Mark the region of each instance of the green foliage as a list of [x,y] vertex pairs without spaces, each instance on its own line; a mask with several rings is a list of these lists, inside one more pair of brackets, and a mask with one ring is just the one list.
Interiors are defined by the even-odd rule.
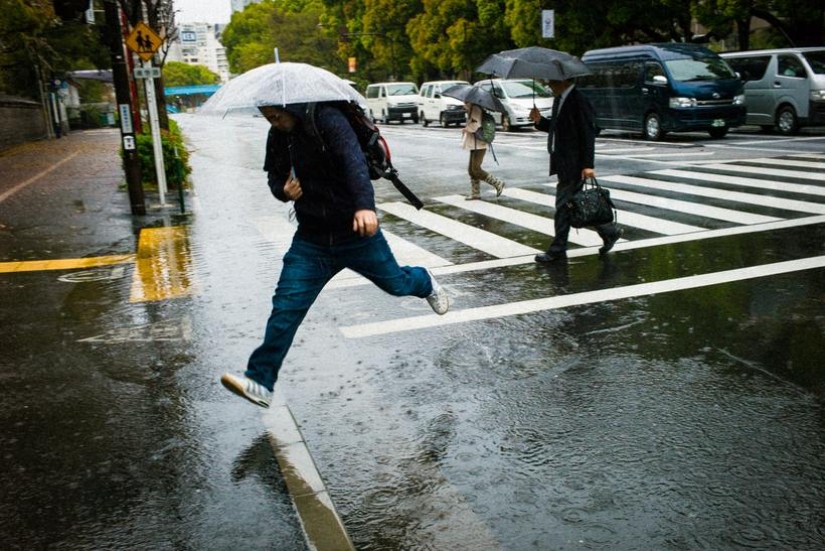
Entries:
[[343,61],[336,56],[334,40],[324,35],[317,26],[321,15],[321,4],[316,1],[305,1],[275,2],[271,0],[265,0],[259,3],[249,5],[244,11],[234,13],[230,22],[224,31],[222,41],[227,50],[227,56],[232,72],[241,73],[261,65],[274,62],[274,49],[278,48],[280,61],[299,61],[330,69],[343,69]]
[[217,84],[221,78],[203,65],[193,65],[172,61],[164,64],[163,73],[164,85],[168,87],[177,86]]
[[[169,130],[161,130],[161,140],[166,179],[170,188],[177,188],[181,185],[185,186],[187,178],[192,169],[189,163],[190,154],[184,143],[183,137],[176,122],[170,119],[169,124]],[[136,136],[137,151],[141,167],[141,183],[145,186],[156,187],[157,185],[152,134],[148,127],[144,126],[142,134]]]
[[100,31],[98,27],[84,24],[78,21],[63,21],[56,16],[52,2],[48,0],[0,0],[0,79],[0,93],[39,98],[39,81],[49,81],[55,78],[61,78],[65,72],[83,65],[99,68],[109,67],[108,55],[100,40]]

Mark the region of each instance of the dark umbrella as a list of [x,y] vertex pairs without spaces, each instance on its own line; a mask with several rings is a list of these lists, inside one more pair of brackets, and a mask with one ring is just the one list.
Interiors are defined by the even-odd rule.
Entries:
[[490,56],[478,67],[476,71],[505,78],[528,78],[550,80],[566,80],[577,77],[591,74],[590,69],[578,58],[568,53],[541,47],[530,47],[504,51]]
[[485,109],[504,113],[506,110],[500,99],[489,92],[473,85],[465,84],[459,84],[450,87],[442,92],[442,95],[450,97],[472,104],[478,105]]

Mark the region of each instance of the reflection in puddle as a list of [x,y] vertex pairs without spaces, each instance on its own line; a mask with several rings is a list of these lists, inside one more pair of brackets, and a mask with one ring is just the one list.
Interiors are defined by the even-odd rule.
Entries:
[[145,228],[141,230],[131,293],[130,302],[155,301],[181,297],[190,295],[194,289],[192,255],[187,226],[175,226],[173,227]]

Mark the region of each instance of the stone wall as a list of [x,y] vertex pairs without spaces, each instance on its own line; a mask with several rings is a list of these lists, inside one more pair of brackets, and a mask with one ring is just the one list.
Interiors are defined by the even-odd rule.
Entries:
[[34,101],[6,96],[0,96],[0,151],[29,141],[47,138],[48,133],[42,105]]

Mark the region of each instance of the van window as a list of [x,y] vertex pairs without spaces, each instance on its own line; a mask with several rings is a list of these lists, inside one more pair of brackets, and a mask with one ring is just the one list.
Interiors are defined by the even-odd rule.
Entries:
[[735,79],[736,77],[729,65],[722,59],[717,56],[707,56],[697,52],[695,55],[680,55],[665,61],[665,64],[673,77],[677,81],[685,82],[698,81],[707,81]]
[[390,84],[386,85],[387,93],[388,96],[394,96],[413,95],[418,93],[414,85],[410,83],[399,83],[397,84]]
[[807,75],[804,67],[799,59],[793,55],[780,55],[778,58],[778,64],[777,69],[778,75],[789,77],[806,78]]
[[[663,67],[658,63],[653,62],[649,62],[645,64],[645,82],[648,83],[663,82],[667,82],[665,73]],[[658,79],[654,78],[656,77],[661,77]]]
[[740,74],[741,79],[745,81],[756,81],[760,80],[764,77],[770,62],[772,56],[759,56],[757,57],[741,57],[727,58],[726,60],[733,69]]
[[381,87],[379,86],[370,86],[367,88],[367,92],[366,97],[369,99],[373,99],[378,98],[380,97],[380,93]]
[[802,54],[805,58],[813,71],[817,74],[825,74],[825,50],[820,51],[808,52]]
[[636,86],[641,68],[641,62],[627,61],[613,64],[587,64],[593,74],[577,79],[578,85],[587,88],[632,88]]

